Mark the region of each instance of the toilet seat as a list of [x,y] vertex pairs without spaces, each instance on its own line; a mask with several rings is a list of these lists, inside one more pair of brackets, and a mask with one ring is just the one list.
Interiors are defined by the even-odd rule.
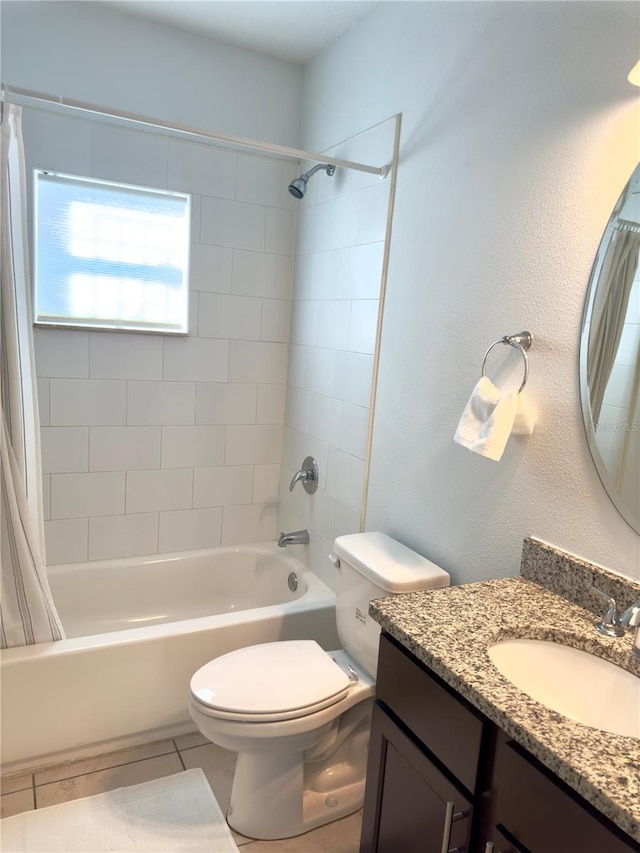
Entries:
[[222,719],[252,722],[271,722],[294,719],[314,713],[335,704],[345,697],[349,691],[350,679],[341,668],[315,641],[297,640],[254,645],[230,652],[204,665],[192,677],[190,686],[192,699],[204,714]]

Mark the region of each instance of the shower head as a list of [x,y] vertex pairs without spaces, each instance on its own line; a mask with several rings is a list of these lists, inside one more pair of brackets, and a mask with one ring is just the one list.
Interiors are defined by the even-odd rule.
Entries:
[[328,176],[332,176],[335,171],[335,166],[328,164],[318,164],[291,182],[288,188],[289,192],[297,199],[302,199],[306,192],[308,179],[319,170],[325,170]]

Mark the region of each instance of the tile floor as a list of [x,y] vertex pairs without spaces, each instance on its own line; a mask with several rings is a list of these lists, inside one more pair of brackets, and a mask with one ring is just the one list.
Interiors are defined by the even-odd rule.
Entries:
[[[235,762],[235,754],[210,743],[197,732],[136,747],[52,767],[36,772],[2,778],[0,803],[2,817],[91,795],[124,786],[136,784],[176,773],[185,769],[202,768],[223,812],[227,810]],[[293,839],[274,841],[256,841],[233,832],[235,840],[242,853],[358,853],[362,814],[358,813]]]

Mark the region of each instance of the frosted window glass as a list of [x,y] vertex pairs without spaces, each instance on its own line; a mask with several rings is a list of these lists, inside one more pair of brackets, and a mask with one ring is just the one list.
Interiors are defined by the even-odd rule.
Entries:
[[189,254],[190,238],[190,199],[188,195],[58,174],[35,171],[34,252],[35,322],[41,324],[184,333],[188,331]]

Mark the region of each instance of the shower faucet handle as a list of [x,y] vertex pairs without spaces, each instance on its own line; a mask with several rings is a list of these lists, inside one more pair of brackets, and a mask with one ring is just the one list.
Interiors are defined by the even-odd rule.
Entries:
[[296,473],[292,479],[289,487],[289,491],[293,491],[294,487],[298,482],[302,482],[305,491],[309,494],[313,494],[317,490],[318,482],[318,467],[314,458],[309,456],[304,459],[300,470]]

